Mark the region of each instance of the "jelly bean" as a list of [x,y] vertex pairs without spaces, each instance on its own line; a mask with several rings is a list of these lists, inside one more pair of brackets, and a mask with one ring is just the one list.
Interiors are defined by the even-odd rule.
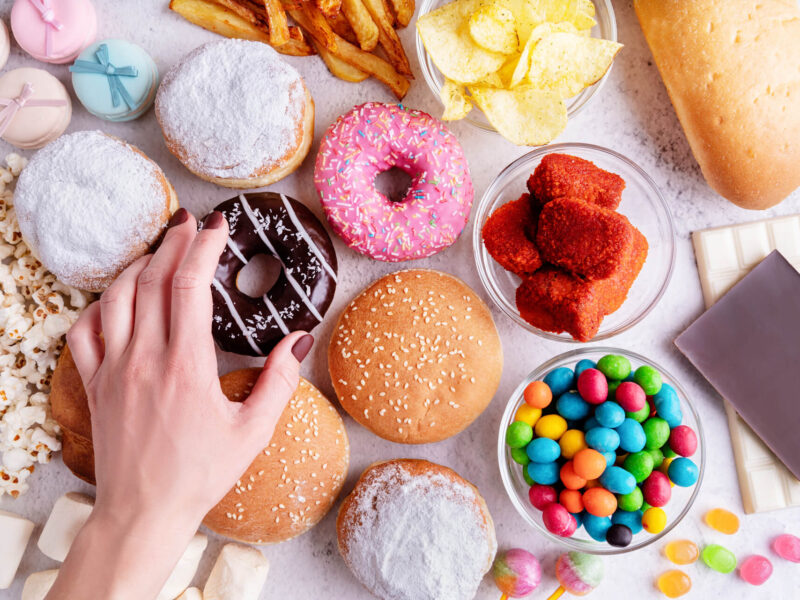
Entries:
[[612,526],[611,518],[607,516],[603,517],[595,516],[588,512],[584,512],[583,519],[583,526],[588,534],[595,540],[601,542],[605,542],[608,529]]
[[679,565],[685,565],[693,563],[698,559],[699,554],[699,550],[696,544],[688,540],[676,540],[667,544],[664,551],[668,559],[672,562]]
[[577,452],[573,458],[573,467],[576,474],[588,480],[593,480],[599,478],[607,467],[606,460],[602,454],[591,448],[587,448]]
[[643,513],[639,510],[632,511],[618,510],[611,516],[612,523],[624,525],[629,528],[634,535],[638,533],[643,529],[642,520]]
[[666,475],[659,471],[653,471],[642,484],[642,490],[645,501],[653,507],[661,507],[666,505],[671,496],[671,488],[669,479]]
[[525,467],[530,477],[537,483],[545,485],[551,485],[557,482],[559,478],[559,468],[557,462],[543,463],[531,462]]
[[561,450],[561,455],[567,459],[572,459],[577,452],[588,447],[585,441],[584,432],[578,429],[570,429],[561,436],[558,443],[559,443]]
[[551,389],[544,381],[533,381],[526,386],[523,393],[524,400],[526,404],[534,408],[542,409],[546,407],[551,403],[553,396]]
[[647,441],[646,434],[641,424],[634,419],[626,417],[621,425],[614,430],[618,433],[620,440],[620,446],[624,451],[634,453],[641,451],[645,446]]
[[610,428],[612,429],[620,426],[625,419],[625,411],[618,403],[611,401],[607,401],[597,406],[594,415],[600,426]]
[[586,512],[595,516],[604,517],[608,517],[613,514],[617,507],[617,501],[615,496],[609,491],[601,487],[597,487],[586,490],[583,495],[583,501]]
[[669,598],[677,598],[689,592],[692,584],[689,576],[682,571],[676,569],[668,571],[659,576],[656,583],[658,588],[663,594]]
[[582,497],[582,493],[576,489],[564,489],[559,495],[559,503],[563,506],[571,513],[580,513],[584,508]]
[[800,538],[791,534],[782,534],[774,539],[772,543],[773,550],[782,558],[796,563],[800,563]]
[[671,430],[668,443],[670,448],[677,454],[681,456],[688,457],[692,456],[696,451],[698,443],[696,434],[691,428],[685,425],[679,425]]
[[626,357],[618,355],[606,355],[597,361],[597,369],[603,373],[609,380],[625,380],[631,373],[631,365],[629,361]]
[[523,468],[522,471],[522,475],[524,480],[528,486],[532,486],[535,485],[535,481],[532,479],[528,473],[527,468]]
[[529,424],[521,421],[514,421],[508,428],[506,432],[506,444],[512,448],[521,448],[527,445],[533,438],[533,429]]
[[739,528],[739,519],[734,513],[722,508],[715,508],[708,511],[704,516],[704,520],[708,526],[722,533],[730,535],[736,533]]
[[662,378],[660,373],[653,367],[646,365],[642,365],[634,372],[634,381],[645,391],[646,395],[651,396],[658,393],[662,386]]
[[653,468],[658,468],[662,463],[664,459],[664,454],[661,449],[652,449],[646,450],[653,460]]
[[652,507],[643,512],[642,521],[642,525],[645,530],[652,534],[660,533],[665,528],[667,520],[666,514],[664,510],[658,507]]
[[546,506],[542,513],[542,517],[545,527],[553,534],[565,537],[571,536],[575,531],[577,527],[577,523],[575,519],[563,505],[554,502]]
[[669,438],[670,432],[669,426],[665,420],[659,417],[651,417],[645,421],[642,425],[646,438],[645,448],[649,449],[660,448],[665,445]]
[[626,412],[626,417],[630,418],[640,423],[644,422],[650,415],[650,409],[646,403],[639,411],[631,412],[630,411]]
[[616,390],[615,395],[615,399],[626,412],[636,412],[642,409],[646,404],[646,395],[643,389],[637,384],[633,382],[622,382]]
[[581,420],[585,418],[590,414],[591,410],[590,404],[585,401],[578,392],[573,391],[569,391],[559,397],[556,404],[556,409],[558,413],[566,419],[575,420]]
[[690,487],[696,483],[699,477],[699,470],[697,466],[690,458],[679,457],[671,460],[668,469],[668,475],[670,480],[677,485],[683,487]]
[[555,414],[551,414],[543,416],[539,419],[535,426],[535,431],[537,436],[542,437],[549,438],[553,440],[558,440],[564,433],[567,429],[567,422],[562,416]]
[[523,403],[518,409],[515,414],[514,420],[524,422],[528,424],[533,428],[541,416],[542,412],[541,409],[532,407],[527,404]]
[[586,431],[585,436],[586,442],[589,447],[601,452],[613,452],[619,447],[620,441],[620,437],[616,430],[603,427],[596,427]]
[[636,482],[633,475],[621,467],[615,466],[609,466],[600,477],[600,483],[609,491],[615,494],[627,494],[633,491],[636,486]]
[[625,547],[629,545],[632,539],[632,530],[626,525],[617,523],[612,525],[607,531],[606,536],[606,540],[610,545],[618,547]]
[[582,372],[588,369],[592,369],[597,367],[595,362],[589,359],[581,359],[576,365],[574,370],[575,374],[575,377],[579,379]]
[[539,510],[543,510],[548,505],[557,501],[557,495],[555,489],[548,485],[535,484],[530,488],[528,493],[530,503]]
[[647,451],[639,451],[628,455],[623,464],[623,468],[629,472],[634,478],[636,483],[642,483],[650,474],[653,470],[654,464],[651,454]]
[[511,448],[510,452],[512,460],[517,463],[525,467],[530,461],[525,448]]
[[712,569],[721,573],[726,574],[731,572],[737,567],[737,561],[735,556],[731,551],[724,547],[717,544],[709,544],[702,549],[701,558],[706,565]]
[[594,416],[592,416],[585,420],[583,426],[583,431],[587,431],[601,425],[599,423]]
[[630,493],[618,496],[618,505],[620,509],[628,512],[641,510],[643,506],[643,495],[641,490],[637,485]]
[[762,585],[771,575],[773,571],[773,567],[771,561],[766,557],[759,555],[753,555],[748,557],[741,563],[739,573],[742,579],[753,585]]
[[583,399],[590,404],[598,405],[607,400],[608,394],[608,383],[605,376],[598,369],[590,368],[582,372],[577,381],[577,389]]
[[568,461],[562,465],[559,475],[562,482],[567,489],[576,490],[583,488],[586,484],[586,479],[581,477],[575,473],[573,461]]
[[574,381],[574,372],[567,367],[560,367],[550,372],[543,378],[543,382],[550,388],[553,397],[558,397],[573,387]]
[[668,384],[663,384],[661,391],[652,397],[657,415],[667,421],[671,428],[676,427],[681,424],[682,418],[682,412],[679,399],[674,389]]
[[604,452],[600,453],[605,457],[607,467],[609,466],[613,466],[616,462],[617,457],[616,453],[612,451],[613,452]]
[[539,463],[548,463],[556,461],[559,457],[561,452],[558,442],[545,437],[540,437],[532,440],[527,446],[526,449],[527,454],[531,461]]

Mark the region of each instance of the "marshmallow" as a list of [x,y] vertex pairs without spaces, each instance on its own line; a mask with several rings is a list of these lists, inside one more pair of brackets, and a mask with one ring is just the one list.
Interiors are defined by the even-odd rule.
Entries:
[[38,546],[42,553],[55,560],[63,562],[75,538],[91,513],[94,501],[91,497],[75,492],[69,492],[57,500],[38,540]]
[[10,512],[0,510],[0,589],[7,589],[12,583],[34,527],[34,523],[20,516]]
[[202,593],[197,587],[193,587],[185,590],[176,600],[204,600]]
[[223,547],[206,582],[203,592],[203,600],[257,600],[266,580],[269,569],[269,562],[258,549],[252,547],[231,543]]
[[207,536],[199,533],[193,537],[158,596],[156,600],[173,600],[187,588],[193,579],[198,567],[200,560],[208,542]]
[[47,594],[53,585],[59,573],[59,569],[52,569],[33,573],[26,579],[20,600],[44,600]]

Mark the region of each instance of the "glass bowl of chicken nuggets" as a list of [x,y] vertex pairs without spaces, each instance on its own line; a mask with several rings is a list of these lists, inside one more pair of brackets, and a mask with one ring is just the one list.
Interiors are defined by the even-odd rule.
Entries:
[[654,181],[637,163],[614,151],[590,144],[568,143],[548,145],[523,155],[500,172],[487,189],[477,207],[473,235],[474,256],[481,281],[496,305],[517,324],[547,339],[581,343],[608,339],[634,326],[651,312],[667,289],[673,271],[676,251],[674,223],[668,207]]

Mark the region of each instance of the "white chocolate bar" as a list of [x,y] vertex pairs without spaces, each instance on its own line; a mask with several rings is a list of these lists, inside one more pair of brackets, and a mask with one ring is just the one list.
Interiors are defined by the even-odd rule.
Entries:
[[29,539],[34,528],[34,523],[29,520],[10,512],[0,510],[0,589],[7,589],[12,583],[28,543]]

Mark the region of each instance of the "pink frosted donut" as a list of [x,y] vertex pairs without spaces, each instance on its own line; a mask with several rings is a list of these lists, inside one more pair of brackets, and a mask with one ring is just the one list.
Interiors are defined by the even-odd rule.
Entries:
[[[428,257],[452,245],[467,223],[473,198],[473,189],[465,156],[456,138],[441,122],[426,113],[392,104],[366,103],[341,116],[329,129],[322,140],[315,167],[315,185],[330,226],[351,248],[376,260],[395,262]],[[413,177],[409,189],[402,201],[392,201],[375,188],[375,179],[378,174],[395,166]]]

